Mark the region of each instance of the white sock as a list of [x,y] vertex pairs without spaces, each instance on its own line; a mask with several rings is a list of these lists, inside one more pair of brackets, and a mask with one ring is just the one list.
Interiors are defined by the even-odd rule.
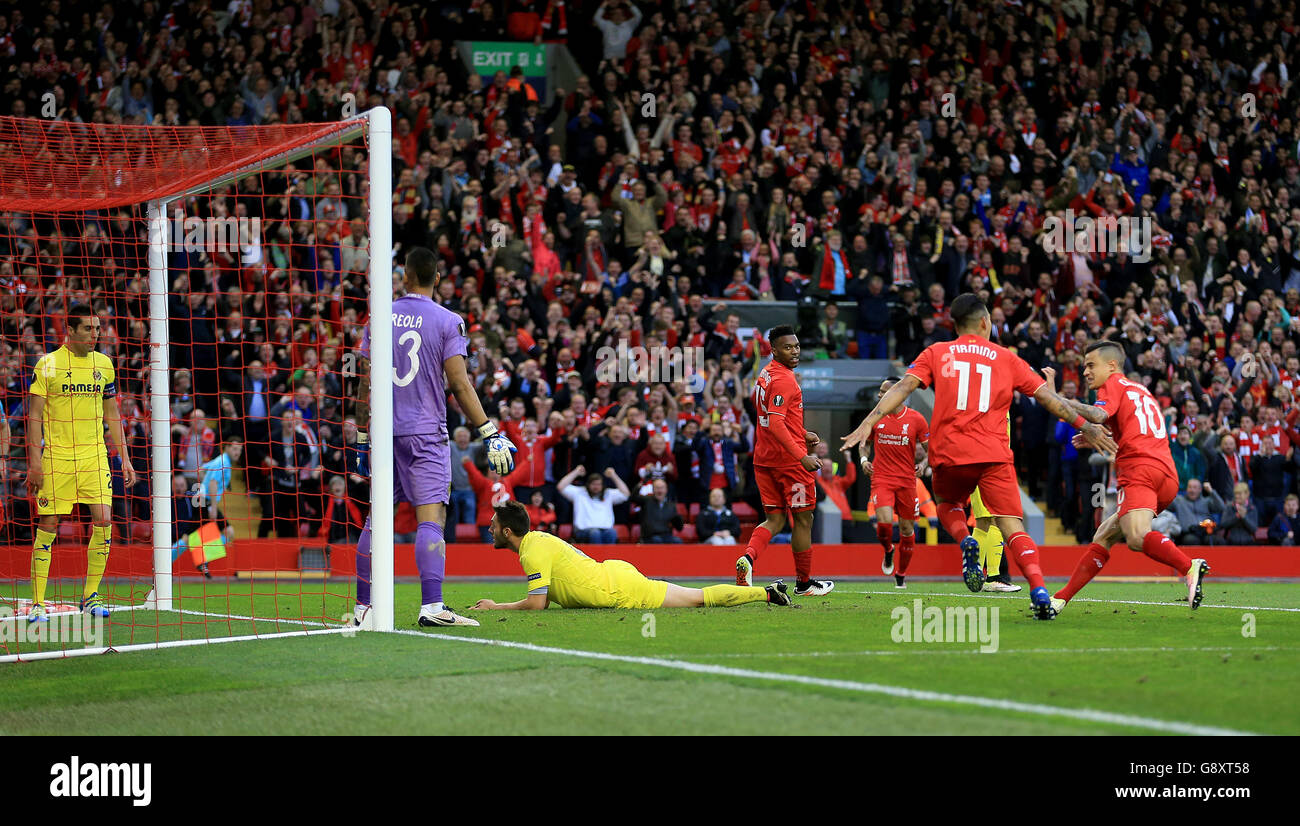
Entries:
[[441,614],[445,609],[444,604],[442,601],[423,605],[422,608],[433,614]]

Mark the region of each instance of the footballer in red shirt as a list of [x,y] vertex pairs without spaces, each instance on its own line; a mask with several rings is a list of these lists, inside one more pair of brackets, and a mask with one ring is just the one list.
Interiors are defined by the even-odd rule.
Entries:
[[[881,419],[872,432],[869,443],[871,450],[869,458],[865,451],[861,462],[863,472],[871,477],[871,503],[876,508],[877,534],[884,551],[882,573],[895,576],[896,588],[905,588],[905,577],[914,549],[914,527],[920,505],[916,497],[916,477],[925,459],[924,445],[929,441],[929,424],[921,414],[912,408],[904,406],[896,412]],[[893,525],[895,513],[899,524],[898,565],[894,565]],[[897,380],[890,378],[880,384],[880,396],[884,395]]]
[[1202,580],[1210,568],[1204,559],[1191,559],[1166,536],[1150,528],[1156,514],[1168,508],[1179,492],[1178,475],[1171,454],[1166,422],[1161,407],[1144,385],[1125,379],[1122,368],[1126,360],[1125,352],[1118,343],[1104,339],[1091,345],[1085,351],[1084,377],[1089,387],[1097,392],[1096,406],[1067,402],[1082,414],[1089,415],[1085,407],[1101,411],[1119,446],[1114,454],[1117,476],[1119,510],[1101,524],[1066,586],[1053,596],[1052,605],[1057,614],[1109,561],[1109,547],[1123,538],[1129,547],[1173,568],[1187,582],[1189,607],[1196,609],[1202,601]]
[[1049,412],[1081,429],[1094,447],[1113,450],[1115,443],[1104,429],[1070,408],[1029,365],[1012,352],[988,340],[993,328],[989,311],[978,295],[967,293],[956,297],[950,309],[958,339],[931,345],[917,357],[902,380],[888,391],[854,432],[844,439],[845,449],[865,444],[880,420],[897,410],[915,389],[928,385],[935,389],[929,455],[938,513],[944,528],[960,543],[963,559],[963,577],[970,591],[981,591],[985,579],[977,540],[969,534],[963,505],[977,485],[983,502],[1006,539],[1005,546],[1030,584],[1030,596],[1036,618],[1046,620],[1054,618],[1035,543],[1024,531],[1020,494],[1005,429],[1009,409],[1015,391],[1032,396]]
[[766,518],[752,533],[744,555],[736,561],[737,585],[752,585],[753,565],[772,537],[786,529],[788,510],[791,526],[791,542],[797,573],[795,596],[817,596],[830,592],[835,585],[832,581],[811,579],[812,556],[811,535],[816,497],[816,479],[813,472],[820,468],[820,460],[811,454],[819,439],[804,428],[802,393],[793,370],[799,364],[801,348],[793,327],[783,324],[770,330],[768,340],[772,347],[772,359],[761,370],[753,390],[753,402],[758,414],[753,459],[755,476]]

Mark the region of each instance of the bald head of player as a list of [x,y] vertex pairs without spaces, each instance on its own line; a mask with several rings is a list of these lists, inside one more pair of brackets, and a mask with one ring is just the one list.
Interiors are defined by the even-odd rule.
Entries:
[[432,251],[424,247],[413,247],[407,255],[404,264],[404,286],[407,293],[418,293],[432,298],[437,285],[439,272],[438,258]]
[[493,539],[493,547],[499,549],[509,549],[518,554],[522,538],[530,531],[530,521],[528,513],[524,505],[516,500],[508,500],[495,508],[490,528]]
[[[898,379],[890,376],[882,381],[879,387],[878,398],[882,398],[889,390],[892,387],[897,383]],[[906,401],[905,399],[902,406],[906,406]]]
[[99,317],[89,306],[82,304],[74,304],[69,310],[66,317],[66,340],[68,349],[78,356],[85,356],[96,348],[101,323]]
[[975,335],[986,339],[990,338],[992,327],[990,314],[984,302],[976,295],[972,293],[964,293],[956,298],[950,308],[950,313],[957,335]]
[[1095,390],[1101,387],[1112,375],[1122,372],[1126,357],[1125,351],[1118,343],[1108,340],[1101,340],[1086,347],[1083,374],[1089,388]]
[[801,346],[797,335],[793,327],[789,325],[780,325],[771,329],[768,336],[768,341],[772,348],[772,353],[774,360],[786,367],[792,369],[798,366],[800,360]]

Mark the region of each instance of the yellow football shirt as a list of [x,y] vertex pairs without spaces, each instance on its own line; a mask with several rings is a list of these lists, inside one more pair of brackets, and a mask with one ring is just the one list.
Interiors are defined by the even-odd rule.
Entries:
[[63,346],[42,357],[36,364],[30,393],[46,398],[43,417],[44,439],[44,456],[47,461],[68,461],[103,457],[107,451],[104,438],[103,400],[116,397],[115,375],[110,358],[97,350],[80,357]]
[[597,562],[570,544],[551,534],[539,531],[531,531],[522,538],[519,554],[520,562],[526,575],[529,594],[547,593],[550,600],[566,608],[606,608],[619,607],[618,594],[633,583],[623,581],[636,572],[627,563],[611,564],[620,561]]

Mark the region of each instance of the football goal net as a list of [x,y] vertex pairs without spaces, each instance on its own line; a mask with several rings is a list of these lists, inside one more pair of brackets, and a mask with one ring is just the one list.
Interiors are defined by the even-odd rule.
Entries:
[[373,381],[369,441],[358,440],[354,413],[361,334],[370,327],[373,376],[392,376],[393,213],[400,231],[414,210],[415,186],[393,188],[391,112],[382,107],[337,122],[267,126],[185,127],[130,126],[0,117],[0,601],[0,662],[276,637],[351,632],[355,594],[355,545],[367,515],[372,519],[372,596],[367,628],[393,628],[392,383]]

